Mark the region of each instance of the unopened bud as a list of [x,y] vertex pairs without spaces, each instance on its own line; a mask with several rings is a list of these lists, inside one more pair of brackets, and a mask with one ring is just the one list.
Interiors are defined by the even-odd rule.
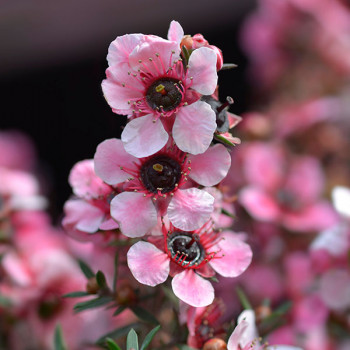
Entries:
[[263,320],[267,317],[271,315],[271,308],[267,305],[259,305],[255,310],[256,319],[257,323],[261,322]]
[[136,300],[137,298],[135,292],[132,287],[127,283],[123,283],[125,284],[120,285],[117,289],[116,297],[117,301],[120,305],[128,305],[133,304]]
[[202,349],[203,350],[227,350],[227,345],[225,341],[219,338],[212,338],[205,343]]
[[88,281],[86,285],[86,291],[90,294],[97,294],[100,288],[97,282],[96,277],[91,277]]

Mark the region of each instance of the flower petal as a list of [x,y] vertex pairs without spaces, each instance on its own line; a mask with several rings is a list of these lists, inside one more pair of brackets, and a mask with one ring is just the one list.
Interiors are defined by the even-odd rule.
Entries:
[[131,175],[120,168],[125,167],[135,169],[135,165],[134,163],[136,159],[125,151],[121,140],[117,139],[108,139],[99,144],[96,151],[94,158],[95,166],[95,171],[98,176],[104,181],[109,184],[117,184],[126,181]]
[[334,204],[334,206],[337,212],[347,217],[350,217],[350,189],[346,187],[342,186],[337,186],[333,189],[332,194],[332,200]]
[[223,258],[216,258],[211,260],[210,264],[214,269],[218,273],[225,277],[236,277],[243,273],[247,268],[251,262],[252,258],[252,252],[250,246],[244,242],[236,235],[231,232],[223,232],[221,236],[223,239],[220,240],[214,249],[220,251],[217,256],[223,255]]
[[164,147],[168,140],[168,134],[165,130],[160,119],[159,119],[154,122],[153,115],[149,114],[132,120],[127,124],[122,133],[121,138],[126,151],[132,155],[139,158],[150,156]]
[[216,118],[215,113],[210,106],[210,105],[202,101],[198,101],[188,106],[182,107],[176,116],[173,128],[173,137],[178,147],[183,151],[196,155],[205,152],[208,148],[213,138],[213,134],[216,129]]
[[168,211],[167,211],[169,219],[175,227],[185,231],[192,231],[200,228],[209,220],[210,216],[214,209],[214,197],[207,192],[196,188],[189,188],[191,189],[177,190],[168,207]]
[[201,154],[193,156],[191,154],[188,159],[191,160],[191,171],[189,175],[191,178],[201,185],[206,186],[213,186],[219,183],[226,176],[231,165],[231,158],[229,153],[225,147],[221,144],[217,144],[212,147],[209,147],[207,151]]
[[218,79],[216,65],[217,60],[217,56],[215,52],[211,49],[205,47],[201,47],[201,48],[194,50],[190,57],[188,65],[189,65],[187,77],[193,78],[191,88],[204,95],[209,95],[213,94],[216,88]]
[[121,232],[126,236],[131,237],[139,237],[144,235],[154,227],[157,223],[157,212],[150,198],[144,197],[142,193],[128,192],[124,192],[114,197],[111,203],[111,215],[119,224]]
[[137,45],[141,43],[145,36],[142,34],[127,34],[122,36],[118,36],[114,41],[112,41],[109,47],[107,57],[108,65],[112,65],[120,63],[127,63],[130,54],[134,49]]
[[213,302],[214,298],[214,289],[210,282],[204,279],[198,275],[192,270],[188,269],[175,276],[172,281],[172,286],[174,294],[180,299],[192,306],[197,307],[201,307],[209,305]]
[[243,320],[235,327],[235,328],[228,340],[227,349],[230,350],[235,350],[239,349],[240,341],[249,325],[247,321]]
[[180,44],[182,39],[184,36],[184,32],[182,26],[177,21],[173,20],[174,21],[171,21],[167,36],[168,40],[178,42],[176,43]]
[[143,284],[151,286],[155,286],[161,283],[165,282],[169,274],[169,263],[170,261],[167,255],[152,244],[147,242],[140,241],[133,245],[129,250],[127,254],[127,260],[130,270],[137,281]]

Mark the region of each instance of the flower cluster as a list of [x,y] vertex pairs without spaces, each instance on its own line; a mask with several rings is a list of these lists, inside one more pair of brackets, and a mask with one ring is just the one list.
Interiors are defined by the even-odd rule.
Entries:
[[[211,45],[199,34],[193,37],[186,35],[178,22],[172,20],[168,34],[168,40],[152,35],[133,34],[117,37],[110,45],[107,58],[109,66],[102,87],[104,95],[113,112],[127,116],[128,120],[120,139],[108,139],[99,144],[93,160],[87,160],[77,163],[72,170],[69,178],[75,197],[66,202],[63,225],[72,236],[83,240],[98,236],[98,242],[113,240],[113,231],[117,231],[127,238],[142,238],[127,252],[127,260],[130,270],[137,281],[145,285],[154,286],[165,282],[169,274],[173,277],[172,286],[175,295],[192,306],[201,307],[211,304],[214,298],[214,288],[208,280],[217,272],[226,277],[237,277],[250,265],[252,252],[243,235],[227,230],[223,233],[224,221],[219,220],[222,209],[222,194],[216,187],[226,176],[230,168],[231,158],[227,145],[240,142],[229,133],[230,128],[239,122],[240,118],[226,111],[233,100],[227,97],[227,103],[221,104],[217,96],[217,70],[224,66],[221,50]],[[216,135],[225,143],[212,143]]]

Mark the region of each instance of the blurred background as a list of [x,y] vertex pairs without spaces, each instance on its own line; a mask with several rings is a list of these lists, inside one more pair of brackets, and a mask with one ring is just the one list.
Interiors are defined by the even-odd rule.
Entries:
[[63,204],[71,192],[67,179],[71,167],[79,160],[93,157],[97,144],[107,138],[120,136],[122,126],[127,118],[113,114],[103,97],[100,85],[105,76],[104,72],[107,67],[106,57],[109,44],[118,36],[127,33],[155,34],[166,38],[170,21],[174,19],[180,22],[186,34],[201,33],[212,44],[222,48],[225,62],[239,64],[238,70],[219,72],[220,92],[221,98],[231,95],[236,100],[231,112],[239,114],[247,109],[247,89],[245,79],[246,60],[238,45],[238,29],[248,13],[254,8],[254,0],[237,1],[227,0],[214,1],[192,0],[180,0],[173,3],[157,0],[133,0],[129,1],[113,0],[64,0],[60,1],[34,0],[3,1],[0,6],[0,83],[1,105],[0,129],[20,129],[32,138],[38,151],[45,175],[52,182],[46,185],[51,205],[51,213],[57,218],[61,212]]

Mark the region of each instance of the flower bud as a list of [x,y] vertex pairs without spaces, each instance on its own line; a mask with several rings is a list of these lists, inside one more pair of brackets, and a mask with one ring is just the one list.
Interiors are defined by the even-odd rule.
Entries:
[[131,286],[130,284],[125,282],[126,283],[121,284],[117,289],[116,297],[117,301],[120,305],[128,305],[132,304],[136,301],[137,297],[134,290]]
[[219,338],[212,338],[205,343],[202,349],[203,350],[225,350],[227,349],[227,345],[226,342]]
[[97,294],[100,288],[98,284],[95,276],[89,279],[86,285],[86,291],[90,294]]

